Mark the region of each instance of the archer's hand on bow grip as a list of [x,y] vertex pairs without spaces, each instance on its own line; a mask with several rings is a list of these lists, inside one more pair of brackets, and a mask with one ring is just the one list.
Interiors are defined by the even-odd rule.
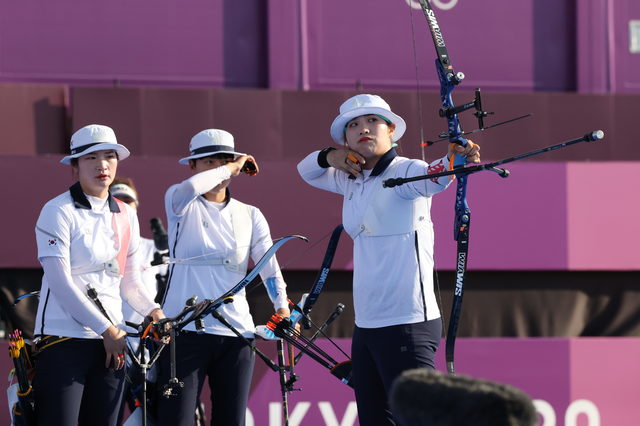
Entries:
[[450,159],[453,154],[465,156],[467,163],[480,163],[480,146],[474,143],[470,140],[467,140],[467,144],[465,146],[455,143],[449,143],[449,150],[447,155]]
[[143,339],[150,335],[153,340],[161,343],[168,344],[170,341],[170,331],[172,327],[171,320],[167,318],[160,318],[156,320],[150,316],[147,316],[142,324],[142,328],[141,337]]
[[308,293],[304,293],[301,297],[300,302],[296,305],[289,299],[289,303],[291,307],[291,313],[289,317],[293,325],[299,325],[299,321],[303,318],[304,314],[303,315],[302,307],[304,306],[309,295]]

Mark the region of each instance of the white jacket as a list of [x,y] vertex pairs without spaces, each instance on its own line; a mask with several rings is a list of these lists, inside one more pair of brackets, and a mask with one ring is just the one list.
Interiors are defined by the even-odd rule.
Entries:
[[302,178],[312,186],[344,195],[342,216],[344,227],[354,240],[354,267],[353,288],[356,325],[363,328],[374,328],[419,322],[439,318],[440,314],[433,289],[433,229],[430,218],[431,196],[444,190],[451,180],[446,176],[435,181],[427,180],[413,182],[392,188],[383,188],[382,183],[385,179],[421,175],[430,172],[446,170],[446,156],[429,165],[422,161],[396,156],[393,148],[380,159],[375,168],[356,179],[349,179],[347,174],[332,168],[323,168],[317,163],[318,151],[312,153],[298,164],[298,170]]

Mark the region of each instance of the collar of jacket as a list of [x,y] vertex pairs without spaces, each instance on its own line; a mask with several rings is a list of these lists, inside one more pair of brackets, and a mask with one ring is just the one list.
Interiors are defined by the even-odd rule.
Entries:
[[[228,187],[226,188],[225,197],[222,203],[224,204],[224,206],[223,208],[227,206],[231,199],[230,189]],[[208,201],[205,196],[205,194],[202,194],[201,196],[204,201]]]
[[[79,182],[77,182],[69,188],[70,194],[76,208],[83,209],[91,210],[92,208],[90,203],[83,191]],[[112,197],[110,191],[108,197],[109,208],[112,213],[119,213],[120,209],[114,197]]]
[[379,175],[383,173],[392,161],[397,155],[395,148],[392,148],[384,154],[378,161],[374,167],[372,171],[370,176],[374,177]]

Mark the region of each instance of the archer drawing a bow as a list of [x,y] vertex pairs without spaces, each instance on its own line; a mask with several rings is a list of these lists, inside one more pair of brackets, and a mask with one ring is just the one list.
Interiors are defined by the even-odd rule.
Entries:
[[[384,186],[389,188],[412,181],[455,175],[457,182],[455,201],[454,237],[457,242],[457,249],[455,283],[451,314],[446,337],[446,359],[447,371],[451,374],[455,374],[454,361],[455,341],[460,318],[468,259],[469,235],[471,219],[471,212],[467,202],[467,176],[473,173],[486,170],[495,172],[504,178],[509,177],[509,172],[496,166],[578,143],[600,140],[604,138],[604,132],[597,130],[587,134],[583,137],[487,164],[465,167],[466,158],[458,154],[454,155],[452,167],[450,171],[414,177],[389,179],[384,182]],[[467,134],[478,132],[530,116],[528,114],[485,127],[483,118],[492,113],[483,111],[480,90],[476,88],[474,100],[456,107],[452,99],[452,93],[455,87],[460,84],[465,77],[463,73],[454,71],[441,30],[434,12],[427,0],[420,0],[421,7],[431,32],[437,55],[435,63],[440,85],[441,105],[439,115],[448,121],[448,134],[440,135],[441,139],[424,142],[423,146],[444,140],[464,146],[470,142],[463,137]],[[478,129],[468,132],[463,132],[457,114],[475,108],[475,115],[478,120]]]

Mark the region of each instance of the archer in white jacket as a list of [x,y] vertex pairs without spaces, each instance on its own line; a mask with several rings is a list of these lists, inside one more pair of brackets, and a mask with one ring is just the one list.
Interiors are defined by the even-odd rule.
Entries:
[[466,147],[450,145],[448,155],[429,164],[422,161],[397,156],[394,147],[406,129],[405,121],[393,112],[383,99],[375,95],[356,95],[343,103],[330,131],[333,140],[342,146],[311,153],[297,165],[302,178],[312,186],[344,196],[342,217],[345,229],[354,241],[354,272],[353,283],[355,318],[356,323],[352,343],[353,380],[361,425],[395,424],[388,408],[387,397],[393,380],[405,370],[419,367],[434,368],[435,352],[440,341],[442,325],[433,287],[433,228],[430,216],[431,197],[447,188],[451,177],[413,182],[392,188],[383,188],[382,182],[389,178],[406,177],[446,171],[453,152],[467,156],[468,161],[479,162],[479,147],[471,142]]
[[[165,197],[170,253],[174,263],[170,269],[167,289],[162,305],[170,317],[184,309],[186,300],[195,295],[199,300],[219,298],[246,276],[249,257],[256,263],[273,244],[267,222],[259,209],[231,198],[228,186],[232,178],[237,176],[245,169],[250,174],[256,174],[258,170],[254,157],[234,151],[234,137],[224,130],[207,129],[194,136],[190,144],[191,155],[180,160],[181,164],[189,165],[193,176],[169,188]],[[196,332],[195,324],[190,324],[176,337],[177,355],[177,378],[185,384],[176,396],[163,400],[159,407],[159,425],[193,425],[193,415],[204,380],[208,376],[212,401],[212,417],[216,424],[232,426],[245,425],[245,415],[255,358],[250,348],[228,328],[211,316],[204,318],[202,333]],[[245,337],[251,339],[255,328],[244,289],[233,297],[233,303],[221,305],[219,311],[231,325]],[[268,292],[276,312],[289,317],[286,286],[274,255],[261,271],[261,277],[266,284],[272,283],[272,291]],[[166,350],[160,360],[159,384],[164,385],[169,379],[169,354]],[[248,163],[254,166],[253,170],[246,169]]]

